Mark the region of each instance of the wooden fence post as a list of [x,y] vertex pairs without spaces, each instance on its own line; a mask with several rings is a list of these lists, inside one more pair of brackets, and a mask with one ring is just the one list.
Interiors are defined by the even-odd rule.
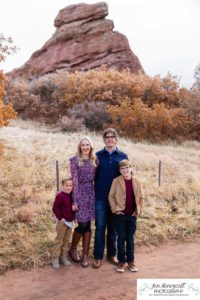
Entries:
[[56,160],[56,178],[57,192],[59,191],[59,161]]
[[161,186],[161,160],[159,160],[159,166],[158,170],[159,168],[158,173],[158,186]]

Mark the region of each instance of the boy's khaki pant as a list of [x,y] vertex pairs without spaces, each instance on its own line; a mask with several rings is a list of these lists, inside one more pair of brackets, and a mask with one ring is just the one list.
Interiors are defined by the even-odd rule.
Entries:
[[57,259],[60,257],[66,257],[67,255],[68,248],[70,239],[71,237],[72,229],[66,226],[63,221],[58,221],[56,226],[56,230],[57,234],[55,241],[55,244],[52,251],[52,257],[53,259]]

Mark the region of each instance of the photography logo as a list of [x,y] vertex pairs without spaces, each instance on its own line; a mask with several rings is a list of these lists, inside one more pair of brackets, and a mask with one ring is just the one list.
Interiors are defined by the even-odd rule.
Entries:
[[167,300],[175,300],[179,299],[184,300],[195,300],[200,299],[200,279],[138,279],[137,282],[137,300],[149,300],[147,299],[156,300],[164,299]]

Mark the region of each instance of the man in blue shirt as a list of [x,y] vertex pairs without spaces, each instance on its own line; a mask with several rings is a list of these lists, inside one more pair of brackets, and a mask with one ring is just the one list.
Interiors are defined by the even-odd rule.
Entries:
[[105,147],[101,150],[96,153],[99,163],[95,180],[95,223],[96,227],[95,231],[94,252],[94,257],[93,268],[99,268],[104,255],[105,241],[105,232],[107,228],[107,257],[109,261],[113,264],[117,264],[117,261],[115,260],[116,252],[116,233],[114,228],[113,219],[108,199],[108,196],[113,179],[120,175],[119,170],[119,161],[123,160],[128,158],[126,154],[122,152],[116,147],[117,141],[117,134],[116,130],[112,128],[107,128],[103,134],[103,138],[105,143]]

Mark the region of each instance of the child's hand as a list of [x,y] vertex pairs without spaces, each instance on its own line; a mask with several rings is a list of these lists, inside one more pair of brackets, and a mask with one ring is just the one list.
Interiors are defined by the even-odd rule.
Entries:
[[72,211],[74,211],[78,210],[77,204],[73,204],[72,207]]
[[138,217],[140,215],[136,212],[134,212],[132,216]]

